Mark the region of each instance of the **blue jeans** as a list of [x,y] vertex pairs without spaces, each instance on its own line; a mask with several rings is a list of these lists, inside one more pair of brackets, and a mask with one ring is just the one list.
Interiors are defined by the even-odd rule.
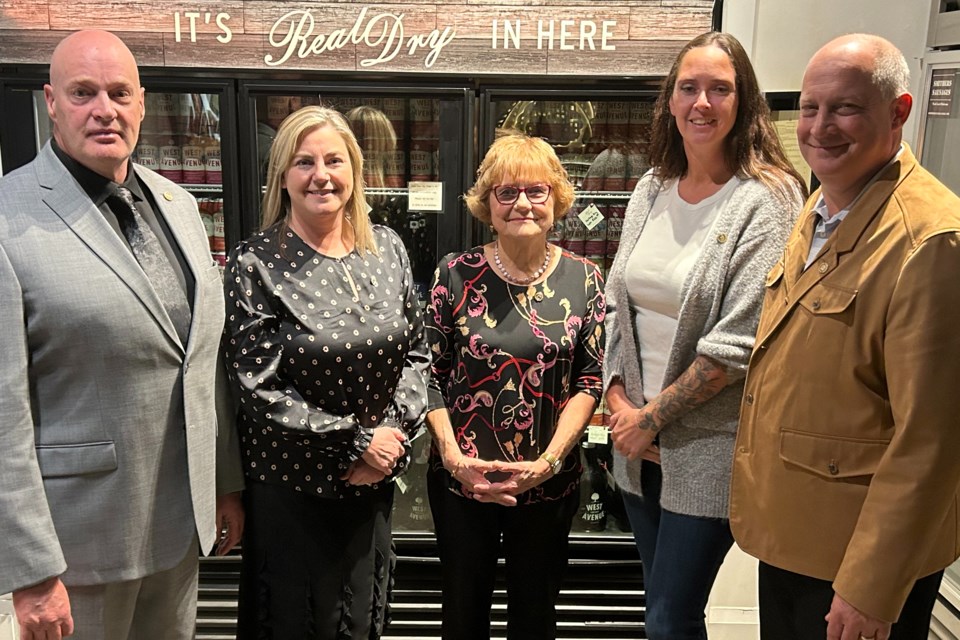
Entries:
[[719,569],[733,542],[728,520],[697,517],[679,514],[662,509],[659,502],[662,479],[659,465],[645,461],[642,465],[641,481],[644,497],[623,492],[624,501],[642,563],[646,596],[646,632],[648,640],[707,640],[704,610]]

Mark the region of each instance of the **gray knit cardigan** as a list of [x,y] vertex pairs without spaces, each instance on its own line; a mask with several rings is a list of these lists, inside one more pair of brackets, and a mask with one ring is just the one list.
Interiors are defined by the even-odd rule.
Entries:
[[[732,457],[745,374],[760,314],[766,274],[780,256],[803,201],[798,189],[785,199],[756,179],[745,179],[735,187],[716,220],[711,234],[683,284],[677,327],[665,372],[665,385],[677,379],[699,355],[705,355],[725,365],[731,383],[716,396],[665,427],[659,435],[663,480],[660,505],[671,512],[703,517],[727,518]],[[650,172],[641,179],[629,200],[618,251],[606,283],[607,304],[604,379],[605,389],[616,376],[623,380],[628,397],[639,406],[643,404],[643,384],[634,321],[625,285],[625,268],[663,183]],[[640,495],[640,460],[631,462],[614,451],[614,477],[623,490]]]

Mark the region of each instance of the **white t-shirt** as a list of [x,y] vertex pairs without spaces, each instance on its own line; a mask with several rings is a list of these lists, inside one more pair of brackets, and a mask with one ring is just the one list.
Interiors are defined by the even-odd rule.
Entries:
[[688,203],[679,196],[677,179],[665,182],[653,205],[651,211],[625,268],[625,285],[635,316],[635,331],[641,362],[645,400],[649,401],[674,380],[665,381],[664,377],[676,330],[684,283],[713,227],[716,218],[740,180],[735,175],[716,193],[695,204]]

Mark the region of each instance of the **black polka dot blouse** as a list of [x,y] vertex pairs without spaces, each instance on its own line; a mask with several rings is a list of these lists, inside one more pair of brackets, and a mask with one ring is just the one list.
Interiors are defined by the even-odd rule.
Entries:
[[[413,286],[407,254],[397,234],[389,228],[374,225],[373,232],[380,256],[353,252],[342,258],[331,258],[316,252],[292,231],[277,224],[240,243],[228,258],[226,279],[227,318],[223,343],[228,368],[239,402],[238,426],[246,476],[251,480],[284,485],[318,497],[339,498],[358,496],[377,490],[383,483],[367,487],[346,485],[340,478],[369,446],[375,426],[399,425],[410,437],[421,427],[425,410],[429,357],[424,336],[422,315]],[[397,474],[406,466],[406,458],[398,467]]]

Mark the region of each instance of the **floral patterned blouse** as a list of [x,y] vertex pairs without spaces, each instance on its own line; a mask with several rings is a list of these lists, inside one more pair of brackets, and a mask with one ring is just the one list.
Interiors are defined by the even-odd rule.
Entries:
[[[430,369],[422,319],[404,246],[394,231],[375,225],[372,233],[380,255],[352,253],[337,259],[317,253],[294,232],[277,224],[240,243],[228,259],[226,280],[227,311],[224,344],[227,366],[240,406],[238,422],[245,473],[250,480],[279,484],[323,498],[340,498],[367,494],[383,485],[349,486],[339,478],[371,443],[373,428],[385,424],[397,425],[411,436],[421,426],[426,406],[426,378]],[[398,463],[397,474],[406,466],[409,456]]]
[[[443,258],[436,272],[426,319],[427,338],[433,359],[433,375],[429,388],[429,410],[447,407],[457,442],[463,455],[489,460],[534,461],[548,448],[560,415],[571,396],[584,391],[599,400],[602,392],[601,376],[605,307],[601,273],[592,262],[563,250],[558,266],[541,284],[515,285],[502,281],[484,255],[482,246]],[[517,498],[520,505],[558,499],[578,489],[581,467],[577,446],[563,460],[561,472]],[[462,487],[443,467],[438,449],[431,450],[430,473],[440,474],[452,492],[462,495]]]

